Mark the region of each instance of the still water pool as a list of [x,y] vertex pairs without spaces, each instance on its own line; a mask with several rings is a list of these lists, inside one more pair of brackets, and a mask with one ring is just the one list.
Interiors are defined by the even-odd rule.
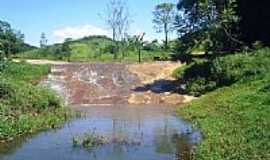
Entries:
[[[157,106],[119,106],[78,106],[74,108],[84,114],[83,118],[76,119],[66,124],[61,129],[47,131],[25,139],[16,142],[12,144],[0,147],[0,159],[3,160],[186,160],[190,159],[191,149],[200,141],[201,137],[200,132],[192,128],[192,126],[178,117],[174,115],[175,108],[171,107]],[[127,144],[111,143],[93,148],[91,150],[82,148],[74,148],[72,140],[73,136],[80,136],[85,133],[94,131],[96,134],[108,137],[118,138],[120,137],[141,143],[135,145]]]

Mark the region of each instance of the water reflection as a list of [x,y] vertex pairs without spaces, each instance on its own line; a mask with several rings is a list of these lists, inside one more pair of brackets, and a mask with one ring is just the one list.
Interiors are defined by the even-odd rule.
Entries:
[[[147,106],[138,107],[126,106],[100,106],[96,107],[88,107],[76,108],[87,114],[86,118],[76,120],[66,125],[61,129],[42,133],[27,140],[22,144],[12,148],[12,152],[5,152],[2,150],[0,155],[0,159],[7,160],[34,160],[38,159],[43,160],[90,160],[163,160],[188,160],[190,155],[191,148],[200,140],[200,136],[199,132],[193,130],[190,125],[178,118],[172,115],[172,109],[167,107]],[[88,150],[81,148],[72,148],[72,136],[81,135],[90,130],[95,130],[96,133],[112,138],[118,139],[120,138],[128,140],[140,142],[139,145],[121,144],[113,143],[98,147],[92,150]]]

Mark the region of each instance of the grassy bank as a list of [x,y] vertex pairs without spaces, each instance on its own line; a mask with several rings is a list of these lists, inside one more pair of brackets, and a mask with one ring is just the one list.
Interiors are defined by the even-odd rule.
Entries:
[[45,88],[36,85],[39,80],[49,72],[49,66],[44,65],[40,66],[21,63],[2,62],[0,72],[0,141],[3,142],[13,140],[14,138],[36,132],[41,130],[50,128],[54,128],[66,121],[71,115],[71,112],[64,108],[61,100],[51,91]]
[[[266,61],[270,61],[269,56],[269,49],[265,49],[248,55],[234,55],[223,58],[224,62],[222,63],[229,65],[218,65],[221,66],[226,66],[219,69],[228,75],[235,72],[234,76],[227,76],[230,77],[238,77],[237,80],[227,84],[214,86],[216,90],[207,93],[199,99],[178,109],[178,113],[184,118],[193,122],[195,126],[201,129],[203,136],[203,140],[196,150],[194,159],[211,159],[215,160],[236,159],[241,160],[254,159],[258,160],[262,159],[270,159],[270,115],[270,75],[269,70],[264,70],[264,68],[269,67],[270,64],[263,63]],[[241,61],[244,66],[251,66],[249,67],[239,67]],[[249,76],[241,73],[248,73],[253,76]],[[207,78],[205,83],[211,83]],[[197,81],[193,81],[194,86]],[[232,59],[237,59],[236,61],[232,61]],[[251,63],[248,65],[247,60]],[[262,67],[258,65],[262,63]],[[238,57],[241,56],[241,60]],[[257,70],[255,72],[249,72]]]
[[185,89],[187,93],[194,95],[200,95],[224,86],[229,86],[235,83],[240,81],[244,82],[249,80],[256,76],[264,74],[270,71],[270,49],[267,48],[245,54],[239,53],[225,56],[216,58],[212,60],[196,60],[192,63],[174,71],[174,77],[180,80],[185,84]]
[[[138,52],[136,48],[131,45],[129,47],[125,46],[126,47],[121,47],[116,51],[115,45],[111,39],[105,37],[95,36],[92,37],[88,37],[68,42],[68,52],[63,52],[63,44],[56,44],[48,46],[45,48],[38,48],[14,55],[14,58],[25,59],[44,59],[53,60],[87,61],[87,62],[92,61],[115,61],[120,62],[118,61],[138,62]],[[159,44],[148,44],[143,47],[141,53],[141,57],[142,61],[153,61],[157,57],[165,60],[170,58],[169,51],[164,51],[160,48]],[[117,55],[115,58],[115,54]]]

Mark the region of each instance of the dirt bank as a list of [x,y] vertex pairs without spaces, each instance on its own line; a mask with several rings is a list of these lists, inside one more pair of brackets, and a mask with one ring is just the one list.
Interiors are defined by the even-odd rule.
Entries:
[[190,96],[185,95],[181,95],[175,92],[176,80],[172,76],[173,71],[177,68],[182,66],[183,64],[176,62],[152,62],[150,63],[137,64],[129,65],[128,68],[129,72],[136,75],[140,79],[141,87],[137,87],[137,92],[133,92],[129,97],[128,103],[133,104],[163,104],[161,103],[169,104],[173,104],[175,105],[185,103],[192,101],[195,98]]
[[37,64],[48,64],[52,65],[51,73],[42,83],[42,84],[50,87],[60,94],[65,99],[67,103],[74,105],[81,104],[97,104],[101,105],[114,104],[136,104],[140,105],[147,104],[171,104],[175,105],[188,102],[194,98],[174,93],[175,81],[171,75],[174,69],[182,65],[180,63],[168,62],[158,62],[139,64],[104,63],[72,63],[52,61],[34,60],[27,60],[28,63]]

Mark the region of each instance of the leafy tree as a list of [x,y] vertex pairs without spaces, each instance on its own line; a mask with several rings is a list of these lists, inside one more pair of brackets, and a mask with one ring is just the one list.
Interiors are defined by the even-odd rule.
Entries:
[[154,40],[150,42],[146,42],[144,46],[143,47],[144,50],[149,51],[155,51],[160,50],[160,46],[158,42],[158,40]]
[[21,32],[17,31],[16,31],[12,29],[10,24],[6,22],[2,21],[0,21],[0,40],[2,53],[7,57],[9,57],[10,54],[14,54],[20,51],[22,48],[24,44],[24,36]]
[[72,50],[70,47],[70,42],[73,40],[70,38],[66,38],[68,39],[65,39],[64,43],[62,45],[61,50],[61,54],[62,56],[67,57],[68,61],[70,61],[70,58]]
[[266,0],[257,1],[237,0],[179,0],[177,7],[180,12],[176,19],[176,26],[181,40],[191,37],[189,41],[193,41],[193,46],[203,46],[204,49],[210,53],[214,53],[231,52],[248,46],[252,47],[253,43],[260,41],[267,45],[270,45],[270,22],[266,19],[270,19],[270,13],[268,9],[268,1]]
[[48,41],[46,37],[46,35],[43,31],[43,33],[41,33],[40,42],[40,48],[46,48]]
[[195,37],[194,46],[200,46],[210,53],[220,53],[224,51],[229,51],[236,48],[240,45],[243,43],[238,39],[238,35],[236,33],[237,27],[236,27],[239,21],[239,18],[236,13],[236,9],[237,5],[236,0],[222,0],[224,1],[216,0],[199,0],[195,1],[185,0],[180,0],[177,6],[181,13],[179,17],[179,14],[176,19],[176,24],[180,36],[192,35],[194,40]]
[[156,6],[154,12],[153,11],[154,19],[153,17],[154,28],[156,28],[157,32],[164,32],[165,38],[165,47],[167,50],[168,46],[169,34],[172,30],[173,32],[174,26],[175,12],[174,7],[175,9],[175,5],[171,3],[163,3]]

